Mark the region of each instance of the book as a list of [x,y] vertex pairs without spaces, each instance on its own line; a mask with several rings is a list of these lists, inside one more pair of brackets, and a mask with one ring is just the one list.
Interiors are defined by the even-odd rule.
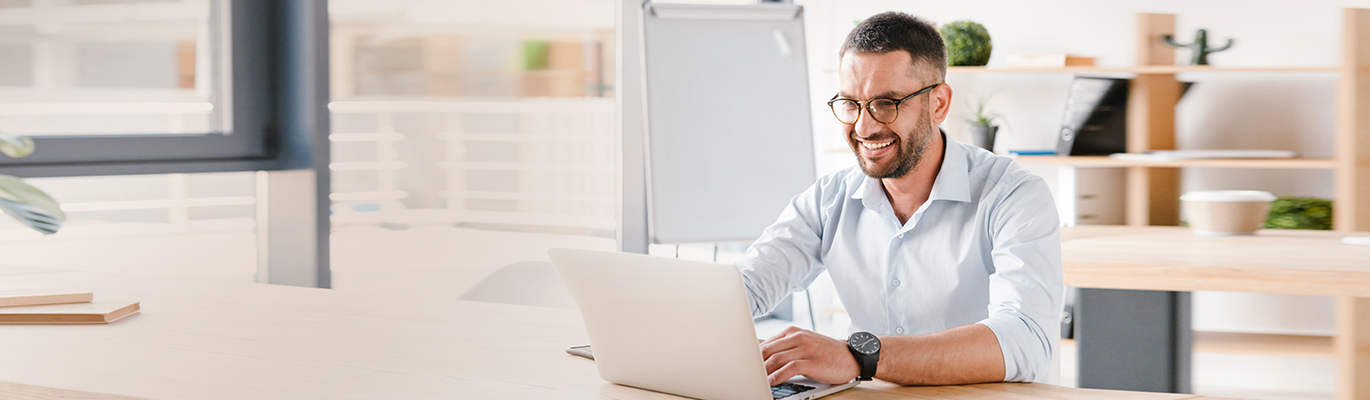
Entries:
[[0,294],[0,307],[7,307],[39,305],[78,303],[91,302],[93,299],[93,293],[87,292],[73,292],[69,293],[37,293],[15,294]]
[[1091,57],[1086,57],[1062,53],[1040,53],[1036,54],[1019,54],[1011,55],[1006,59],[1006,68],[1045,68],[1075,66],[1095,66],[1095,58]]
[[97,301],[94,302],[10,307],[0,308],[0,325],[9,324],[105,324],[117,321],[138,312],[140,308],[140,302],[116,301]]
[[1165,161],[1199,159],[1219,159],[1240,158],[1244,159],[1259,158],[1293,158],[1297,156],[1297,152],[1278,150],[1165,150],[1145,153],[1118,153],[1109,155],[1110,159],[1153,161]]
[[1056,150],[1009,150],[1009,156],[1024,156],[1047,155],[1056,155]]

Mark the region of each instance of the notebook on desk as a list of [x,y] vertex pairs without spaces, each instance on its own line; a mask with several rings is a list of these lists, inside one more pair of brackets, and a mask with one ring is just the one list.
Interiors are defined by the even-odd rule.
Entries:
[[0,324],[108,324],[137,313],[140,308],[140,302],[118,301],[95,301],[92,302],[10,307],[0,307]]

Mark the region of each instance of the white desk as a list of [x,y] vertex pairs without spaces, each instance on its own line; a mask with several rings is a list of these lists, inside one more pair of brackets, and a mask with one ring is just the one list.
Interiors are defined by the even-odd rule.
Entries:
[[[610,384],[600,379],[591,361],[563,354],[564,347],[587,342],[581,321],[576,311],[458,301],[424,302],[295,287],[215,283],[204,280],[135,278],[91,273],[0,267],[0,281],[41,283],[56,289],[94,290],[98,299],[141,300],[143,313],[109,325],[73,326],[37,325],[0,327],[0,398],[51,399],[443,399],[460,398],[529,399],[675,399],[679,397]],[[1191,399],[1199,396],[1076,389],[1040,384],[999,384],[941,387],[902,387],[876,382],[833,396],[833,400],[848,399]]]

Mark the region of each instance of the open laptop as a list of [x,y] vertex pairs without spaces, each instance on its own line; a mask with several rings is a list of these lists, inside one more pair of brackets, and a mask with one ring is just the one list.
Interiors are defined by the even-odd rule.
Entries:
[[568,249],[551,249],[548,253],[557,272],[580,308],[588,333],[596,365],[602,378],[613,383],[683,396],[712,400],[813,399],[855,386],[855,381],[840,385],[828,385],[800,377],[773,388],[769,386],[740,272],[734,266],[631,254]]

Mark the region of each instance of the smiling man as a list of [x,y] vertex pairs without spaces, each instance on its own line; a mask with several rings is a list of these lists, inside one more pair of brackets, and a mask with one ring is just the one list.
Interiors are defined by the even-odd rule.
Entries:
[[845,342],[793,327],[763,343],[762,352],[772,385],[798,374],[831,384],[875,378],[900,384],[933,385],[1039,380],[1047,375],[1058,332],[1063,293],[1058,215],[1045,182],[1004,157],[949,139],[938,125],[948,117],[953,91],[944,81],[947,59],[944,42],[932,24],[907,14],[888,11],[861,22],[847,37],[840,51],[840,92],[828,102],[858,160],[858,165],[826,176],[795,198],[736,265],[742,270],[753,315],[766,314],[788,294],[805,288],[822,272],[828,270],[852,322],[852,336]]

